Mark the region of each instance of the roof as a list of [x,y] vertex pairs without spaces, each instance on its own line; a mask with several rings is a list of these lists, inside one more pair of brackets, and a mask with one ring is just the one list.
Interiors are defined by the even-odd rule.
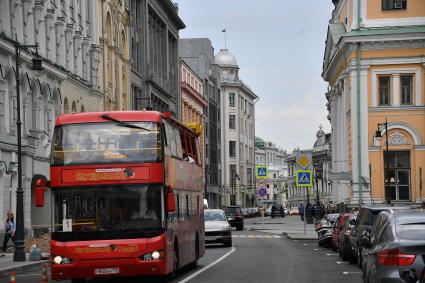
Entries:
[[217,64],[222,67],[233,67],[238,68],[238,67],[235,56],[231,53],[230,53],[228,49],[220,49],[220,50],[215,56],[215,64]]
[[[420,33],[425,32],[425,26],[411,26],[397,27],[391,26],[393,27],[373,28],[366,28],[368,29],[363,28],[358,30],[353,30],[349,32],[348,32],[343,36],[354,36],[375,35],[382,35],[397,34],[416,33]],[[337,41],[335,40],[335,42],[339,42]]]
[[264,149],[265,145],[265,141],[259,137],[255,136],[255,147],[257,148]]

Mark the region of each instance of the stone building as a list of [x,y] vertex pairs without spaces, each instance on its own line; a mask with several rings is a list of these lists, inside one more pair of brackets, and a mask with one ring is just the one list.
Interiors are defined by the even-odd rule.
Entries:
[[181,60],[181,83],[182,105],[181,107],[182,111],[181,120],[185,125],[194,124],[198,124],[202,126],[202,132],[199,138],[200,151],[203,169],[203,179],[205,183],[205,127],[204,129],[205,121],[205,116],[204,112],[208,104],[206,100],[203,96],[204,92],[203,87],[203,81],[189,66],[182,58]]
[[[5,219],[7,209],[16,209],[17,165],[17,113],[21,112],[22,130],[22,164],[24,199],[24,224],[27,230],[31,232],[33,228],[41,228],[50,226],[50,193],[46,194],[47,205],[43,208],[35,208],[31,183],[33,176],[39,174],[49,177],[49,164],[50,146],[55,119],[62,112],[74,112],[98,110],[99,99],[98,84],[99,37],[97,35],[97,9],[95,1],[74,0],[74,1],[53,0],[49,1],[0,1],[0,173],[0,219]],[[15,43],[23,45],[32,45],[38,42],[38,49],[21,49],[19,80],[21,109],[17,109]],[[31,69],[31,60],[36,56],[35,51],[43,60],[43,70],[35,71]]]
[[332,127],[332,186],[336,202],[354,206],[365,203],[418,203],[423,201],[423,193],[420,188],[424,182],[425,154],[425,71],[424,59],[425,41],[425,6],[423,0],[388,0],[374,1],[352,0],[334,0],[335,7],[329,23],[323,65],[322,77],[329,83],[329,91],[326,95],[328,102],[329,117]]
[[186,27],[178,14],[178,6],[169,0],[158,1],[154,0],[129,0],[130,11],[132,20],[130,26],[130,35],[129,39],[131,64],[131,87],[132,109],[140,110],[150,106],[153,110],[164,111],[171,111],[176,117],[180,118],[180,105],[181,105],[179,72],[180,68],[178,50],[179,30]]
[[98,0],[99,14],[99,21],[98,30],[100,45],[102,52],[100,57],[99,72],[99,81],[100,91],[102,94],[101,105],[100,109],[108,111],[113,110],[130,110],[130,75],[128,35],[129,33],[130,15],[129,8],[126,3],[128,1],[112,0]]
[[232,198],[226,201],[227,204],[235,204],[243,206],[253,206],[255,202],[255,181],[254,174],[255,164],[254,153],[255,121],[255,104],[258,100],[258,96],[239,78],[239,67],[233,54],[230,53],[228,49],[221,49],[215,56],[215,62],[220,68],[220,76],[222,88],[222,109],[221,113],[222,127],[222,150],[221,155],[223,162],[223,167],[222,176],[225,186],[237,186],[232,194]]
[[207,102],[207,106],[204,110],[205,117],[205,181],[205,197],[208,201],[209,207],[214,208],[220,207],[225,203],[226,195],[230,195],[230,188],[223,187],[222,174],[222,144],[221,139],[222,127],[220,114],[222,110],[221,86],[219,68],[214,62],[214,49],[211,44],[211,41],[207,38],[194,38],[190,39],[179,39],[179,55],[201,79],[203,82],[203,96]]

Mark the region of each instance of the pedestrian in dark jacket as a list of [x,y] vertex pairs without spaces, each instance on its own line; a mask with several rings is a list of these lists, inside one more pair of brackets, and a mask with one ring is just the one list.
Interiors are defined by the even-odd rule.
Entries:
[[2,252],[0,255],[0,256],[4,256],[7,249],[7,246],[9,239],[13,239],[12,240],[14,244],[14,240],[16,228],[13,212],[9,210],[7,213],[7,217],[5,225],[5,232],[2,250]]
[[305,210],[303,204],[301,203],[298,209],[299,211],[299,213],[301,217],[301,221],[304,221],[304,212]]

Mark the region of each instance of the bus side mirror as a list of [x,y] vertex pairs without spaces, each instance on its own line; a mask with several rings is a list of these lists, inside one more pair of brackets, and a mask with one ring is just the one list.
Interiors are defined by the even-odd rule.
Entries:
[[176,211],[175,202],[175,198],[173,190],[172,191],[171,187],[168,187],[167,194],[167,212],[171,213]]
[[43,207],[44,205],[44,193],[47,191],[48,183],[46,180],[42,179],[37,179],[35,182],[35,203],[36,207]]

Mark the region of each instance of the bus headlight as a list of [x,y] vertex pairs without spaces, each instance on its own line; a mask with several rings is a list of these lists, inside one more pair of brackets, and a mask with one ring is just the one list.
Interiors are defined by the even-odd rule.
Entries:
[[155,251],[145,254],[139,258],[146,261],[153,260],[158,260],[164,257],[164,251],[160,250],[161,251]]
[[73,260],[71,258],[59,256],[53,256],[55,257],[51,257],[53,258],[52,263],[60,265],[58,264],[72,264],[73,262]]

